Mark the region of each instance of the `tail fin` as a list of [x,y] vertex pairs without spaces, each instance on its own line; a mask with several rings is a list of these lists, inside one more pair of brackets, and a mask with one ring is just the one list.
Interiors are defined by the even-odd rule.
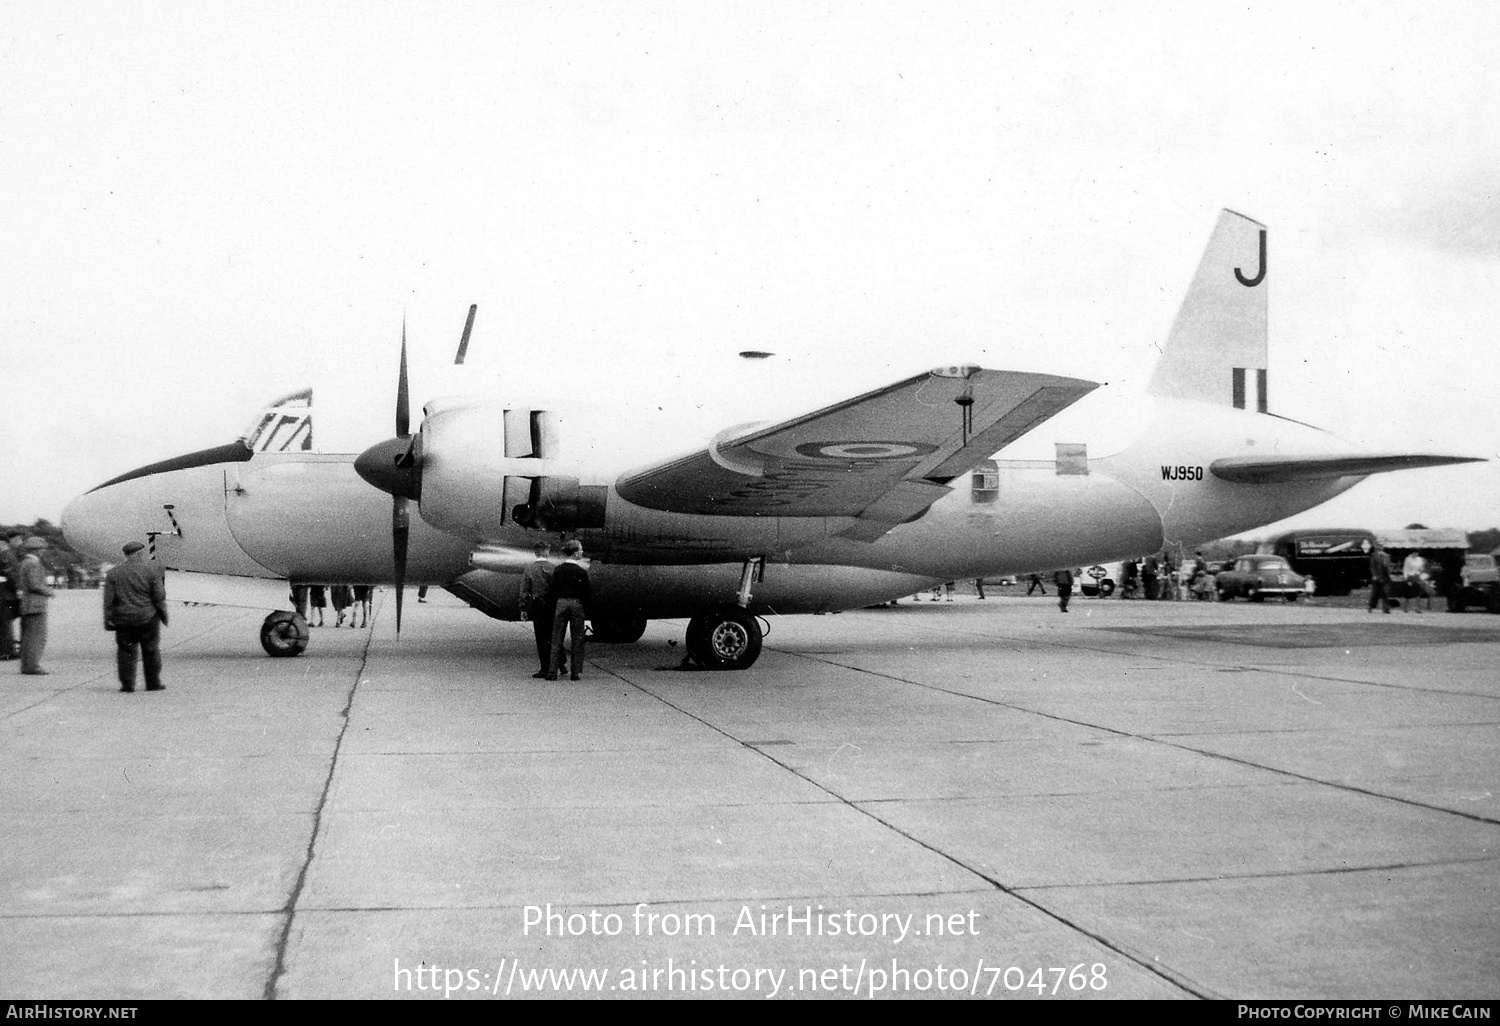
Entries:
[[1150,380],[1148,391],[1153,395],[1200,400],[1267,412],[1267,339],[1266,226],[1228,209],[1223,210]]

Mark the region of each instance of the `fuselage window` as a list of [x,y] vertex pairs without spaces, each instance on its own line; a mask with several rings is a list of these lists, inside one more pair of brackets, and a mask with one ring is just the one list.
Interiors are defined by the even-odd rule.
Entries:
[[986,460],[979,464],[973,472],[972,501],[976,503],[993,503],[998,500],[999,490],[999,482],[998,467],[994,460]]

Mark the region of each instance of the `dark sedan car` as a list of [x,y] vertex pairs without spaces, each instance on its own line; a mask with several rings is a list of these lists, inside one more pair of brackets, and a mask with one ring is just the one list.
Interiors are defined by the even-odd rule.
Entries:
[[1285,558],[1274,555],[1248,555],[1236,559],[1232,566],[1216,575],[1215,586],[1219,599],[1223,602],[1242,595],[1252,601],[1263,601],[1266,596],[1281,596],[1293,603],[1305,593],[1305,579],[1292,570]]

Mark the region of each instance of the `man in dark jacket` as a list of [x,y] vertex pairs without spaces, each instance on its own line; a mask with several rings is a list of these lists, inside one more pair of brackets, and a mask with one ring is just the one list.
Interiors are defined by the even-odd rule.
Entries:
[[7,543],[0,540],[0,577],[5,578],[0,583],[0,660],[11,660],[19,657],[19,646],[14,630],[13,623],[20,615],[19,588],[20,566],[25,535],[19,532],[12,532]]
[[169,622],[164,584],[160,567],[145,560],[145,546],[136,540],[123,546],[126,562],[112,568],[106,576],[103,591],[103,612],[105,629],[115,632],[117,645],[117,668],[122,692],[134,692],[138,648],[143,665],[147,691],[164,690],[161,680],[160,628]]
[[584,645],[584,629],[587,605],[592,599],[591,585],[587,571],[582,564],[583,551],[581,543],[575,539],[564,543],[563,550],[566,560],[553,571],[547,595],[553,606],[553,627],[551,660],[546,680],[556,680],[562,656],[565,631],[572,630],[572,671],[570,679],[574,681],[580,680]]
[[1068,607],[1075,579],[1071,569],[1064,568],[1054,572],[1054,581],[1058,594],[1060,610],[1064,613],[1068,612]]
[[[520,589],[519,603],[522,619],[532,622],[540,670],[532,676],[544,679],[551,670],[553,618],[553,604],[549,597],[549,590],[554,568],[549,558],[550,549],[547,543],[539,543],[534,546],[535,559],[523,573]],[[566,672],[565,658],[559,667],[559,672]]]
[[1392,568],[1389,556],[1380,545],[1376,544],[1370,556],[1370,590],[1368,611],[1373,611],[1378,601],[1381,605],[1384,613],[1390,614],[1390,577]]

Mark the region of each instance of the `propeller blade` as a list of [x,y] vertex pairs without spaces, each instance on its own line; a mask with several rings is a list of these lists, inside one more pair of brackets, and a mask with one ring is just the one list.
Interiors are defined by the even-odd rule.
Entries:
[[460,365],[464,363],[471,333],[477,310],[477,304],[471,304],[455,360],[455,365]]
[[398,496],[393,499],[392,539],[395,570],[396,600],[396,631],[399,636],[401,627],[409,536],[409,522],[408,499]]
[[401,437],[406,437],[410,434],[409,427],[409,394],[407,360],[406,325],[403,317],[402,340],[398,384],[396,414],[396,434]]

